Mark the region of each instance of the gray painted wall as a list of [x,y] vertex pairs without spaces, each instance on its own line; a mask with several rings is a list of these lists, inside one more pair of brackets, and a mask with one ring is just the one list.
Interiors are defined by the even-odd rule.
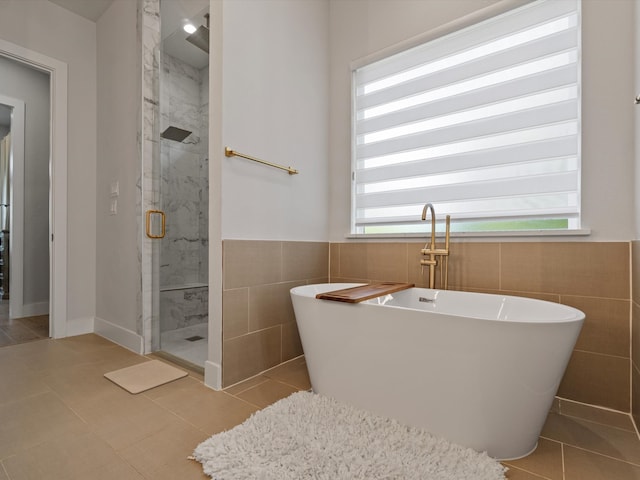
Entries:
[[[133,332],[137,330],[136,322],[140,313],[141,291],[140,263],[138,257],[138,249],[136,201],[138,174],[140,162],[137,139],[139,111],[140,107],[138,49],[136,37],[137,10],[135,1],[113,3],[97,22],[97,66],[98,74],[97,93],[98,113],[97,117],[98,135],[97,190],[96,291],[96,317]],[[119,197],[111,197],[111,185],[118,181]],[[111,216],[110,209],[112,200],[117,200],[117,214]]]

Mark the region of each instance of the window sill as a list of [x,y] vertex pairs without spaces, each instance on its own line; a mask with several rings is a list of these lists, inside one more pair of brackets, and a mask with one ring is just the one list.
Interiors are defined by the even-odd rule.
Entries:
[[[572,230],[532,230],[510,231],[472,232],[451,232],[450,238],[493,238],[504,237],[508,238],[517,237],[574,237],[572,236],[581,237],[591,235],[591,230],[587,228]],[[423,239],[431,234],[426,229],[424,233],[390,234],[347,234],[344,238],[351,239],[409,239],[416,238]],[[437,232],[435,237],[442,238],[445,236],[443,232]]]

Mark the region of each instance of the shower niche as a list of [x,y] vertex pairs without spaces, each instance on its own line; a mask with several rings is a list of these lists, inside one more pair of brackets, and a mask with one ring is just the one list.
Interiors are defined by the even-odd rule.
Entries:
[[[159,256],[157,282],[159,334],[159,349],[166,354],[200,369],[207,358],[208,302],[208,158],[209,56],[203,47],[208,45],[208,0],[185,2],[165,0],[160,2],[161,34],[161,48],[159,60],[160,159],[154,169],[160,192],[159,204],[166,217],[166,232],[155,252]],[[184,27],[190,23],[196,29],[189,33]]]

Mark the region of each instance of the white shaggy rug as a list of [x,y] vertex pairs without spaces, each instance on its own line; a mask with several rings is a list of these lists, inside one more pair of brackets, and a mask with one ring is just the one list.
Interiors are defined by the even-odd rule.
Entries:
[[447,442],[416,428],[406,427],[395,421],[379,417],[340,403],[332,399],[308,392],[298,392],[254,414],[242,424],[228,431],[216,434],[196,447],[193,458],[202,463],[204,473],[216,480],[298,480],[302,479],[333,480],[379,479],[392,480],[504,480],[506,468],[485,454]]

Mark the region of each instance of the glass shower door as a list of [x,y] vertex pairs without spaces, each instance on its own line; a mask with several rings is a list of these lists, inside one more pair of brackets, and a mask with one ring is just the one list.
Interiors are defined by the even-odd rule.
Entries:
[[166,216],[166,233],[160,244],[159,251],[158,307],[160,350],[176,359],[202,368],[207,357],[208,303],[208,88],[208,53],[186,39],[191,35],[182,29],[182,21],[188,17],[197,26],[206,22],[207,9],[202,9],[190,15],[174,2],[161,2],[162,24],[178,25],[173,31],[162,30],[162,45],[160,73],[160,160],[159,170],[160,205]]

